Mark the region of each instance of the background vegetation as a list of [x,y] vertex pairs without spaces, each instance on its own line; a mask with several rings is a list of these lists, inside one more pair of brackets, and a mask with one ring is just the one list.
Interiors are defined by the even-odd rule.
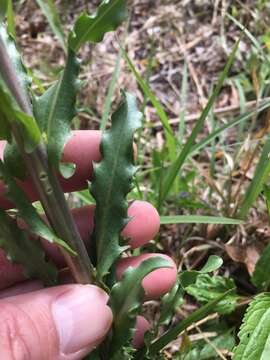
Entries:
[[[186,359],[230,359],[237,340],[237,333],[247,305],[260,290],[268,290],[269,282],[265,269],[270,259],[269,231],[270,205],[269,171],[270,129],[270,35],[269,22],[270,6],[268,1],[190,0],[132,0],[129,22],[115,33],[108,33],[103,42],[94,47],[87,45],[82,48],[83,68],[83,88],[79,102],[80,112],[75,121],[75,129],[103,129],[110,123],[109,116],[120,99],[120,89],[124,87],[137,96],[144,115],[143,128],[137,137],[139,169],[130,199],[144,199],[154,204],[160,212],[162,225],[160,235],[147,247],[152,250],[162,250],[174,259],[180,271],[201,269],[211,254],[223,258],[223,264],[211,276],[203,270],[192,285],[186,284],[187,296],[178,295],[173,318],[166,316],[160,320],[161,331],[169,324],[186,317],[201,304],[205,304],[235,285],[238,290],[218,306],[215,313],[194,324],[164,350],[164,358]],[[14,16],[9,8],[9,29],[16,37],[27,65],[33,71],[34,85],[40,93],[56,79],[64,64],[63,37],[76,15],[85,9],[92,13],[100,1],[65,0],[45,2],[28,0],[14,2]],[[72,194],[69,199],[71,206],[79,206],[93,202],[87,191]],[[162,310],[159,302],[152,302],[145,305],[145,315],[155,323]]]

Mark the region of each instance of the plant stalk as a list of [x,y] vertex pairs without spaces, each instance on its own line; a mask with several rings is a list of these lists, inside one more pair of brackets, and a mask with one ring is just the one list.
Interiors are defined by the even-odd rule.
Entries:
[[[20,129],[14,122],[12,128],[13,136],[27,168],[29,175],[36,190],[50,224],[58,236],[68,244],[78,255],[72,256],[61,248],[61,250],[66,261],[76,282],[83,284],[92,283],[93,279],[94,269],[91,263],[85,246],[81,238],[76,225],[68,207],[63,191],[56,176],[55,171],[49,166],[45,144],[41,143],[37,146],[33,152],[29,153],[25,151]],[[22,110],[28,115],[33,116],[30,102],[26,97],[21,87],[11,60],[6,50],[5,44],[0,36],[0,72],[3,79]]]

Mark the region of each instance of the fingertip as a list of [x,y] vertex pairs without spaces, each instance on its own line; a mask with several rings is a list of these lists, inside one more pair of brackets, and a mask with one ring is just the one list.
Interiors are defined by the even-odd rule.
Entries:
[[117,266],[116,274],[118,279],[122,279],[121,278],[124,272],[129,266],[133,267],[137,267],[145,260],[151,257],[162,257],[168,261],[171,267],[166,268],[162,268],[155,270],[146,276],[143,280],[142,284],[145,291],[146,299],[156,299],[165,294],[173,287],[176,281],[177,275],[177,270],[176,265],[172,259],[168,256],[164,254],[156,254],[145,254],[134,257],[124,258],[120,260]]
[[150,323],[142,316],[137,316],[136,320],[136,324],[135,328],[136,328],[133,339],[132,344],[133,345],[135,349],[137,349],[141,348],[144,344],[144,336],[146,332],[150,330]]
[[130,239],[129,243],[132,248],[136,248],[141,246],[147,243],[156,236],[159,230],[160,224],[160,218],[158,213],[156,209],[150,203],[143,201],[134,201],[130,206],[128,210],[128,215],[131,219],[122,232],[122,236]]

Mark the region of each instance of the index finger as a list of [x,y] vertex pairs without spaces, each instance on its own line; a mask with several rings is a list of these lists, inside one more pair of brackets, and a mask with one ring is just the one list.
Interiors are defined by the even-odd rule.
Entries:
[[[87,188],[87,182],[91,179],[93,168],[92,161],[100,161],[101,157],[100,151],[101,131],[85,130],[72,131],[72,135],[65,146],[63,151],[62,162],[67,163],[73,163],[77,166],[74,174],[70,179],[66,180],[59,173],[59,179],[64,192],[69,192],[82,190]],[[28,180],[23,182],[18,180],[18,182],[21,187],[26,193],[31,201],[35,201],[38,200],[38,196],[31,181]],[[5,185],[0,181],[0,208],[7,209],[15,206],[5,197]],[[0,141],[0,157],[3,159],[4,148],[6,143],[4,141]]]

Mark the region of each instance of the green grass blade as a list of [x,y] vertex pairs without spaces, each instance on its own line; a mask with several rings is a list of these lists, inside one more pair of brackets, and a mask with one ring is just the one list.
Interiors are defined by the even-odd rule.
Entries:
[[50,26],[57,39],[58,39],[61,45],[65,52],[67,51],[64,32],[63,31],[61,23],[56,6],[55,5],[54,0],[36,0],[37,3],[40,8],[47,19]]
[[161,104],[156,97],[150,88],[140,75],[133,64],[127,53],[122,48],[122,53],[127,63],[130,70],[135,77],[137,82],[141,88],[146,97],[149,98],[157,113],[163,126],[165,132],[166,142],[171,160],[175,158],[176,142],[173,131],[170,125],[169,120]]
[[207,145],[215,138],[225,131],[230,128],[246,121],[258,113],[266,109],[270,106],[270,102],[269,100],[260,104],[257,108],[239,116],[226,124],[218,128],[214,131],[212,132],[198,143],[192,147],[192,148],[189,155],[191,155],[197,152],[203,148]]
[[257,40],[250,32],[247,28],[236,19],[234,17],[227,13],[226,15],[240,30],[244,33],[254,46],[257,50],[263,57],[266,62],[270,65],[270,62],[268,58],[264,52],[260,44]]
[[149,352],[151,356],[157,353],[161,350],[168,344],[176,338],[183,331],[189,326],[198,321],[202,319],[208,315],[212,313],[215,306],[217,304],[228,295],[232,293],[236,289],[231,289],[227,291],[220,296],[195,311],[189,316],[185,319],[177,324],[171,329],[166,332],[158,339],[152,343],[149,347]]
[[269,159],[270,147],[270,135],[266,141],[263,148],[262,153],[256,168],[254,176],[245,194],[243,201],[239,210],[237,213],[238,217],[243,218],[247,215],[250,209],[256,200],[262,190],[264,184],[268,178],[270,171],[270,163]]
[[183,165],[190,152],[195,140],[196,140],[197,136],[202,129],[204,125],[206,119],[213,105],[215,100],[219,93],[228,74],[232,64],[234,60],[239,46],[240,38],[235,45],[228,59],[224,69],[219,77],[218,82],[207,104],[203,110],[201,115],[192,131],[192,132],[183,148],[175,161],[171,165],[168,170],[168,172],[164,182],[158,208],[161,207],[173,184],[179,171]]
[[180,97],[181,105],[181,110],[180,114],[179,119],[178,133],[179,145],[183,144],[185,128],[185,117],[187,101],[188,89],[188,69],[187,62],[185,61],[183,69],[182,80],[181,93]]
[[195,215],[178,215],[174,216],[161,216],[160,219],[160,224],[185,224],[189,223],[206,224],[223,224],[234,225],[238,225],[243,223],[243,220],[236,219],[224,217],[207,216]]
[[8,0],[7,5],[7,27],[8,33],[15,39],[16,37],[15,22],[14,18],[15,19],[14,15],[13,8],[12,0]]

